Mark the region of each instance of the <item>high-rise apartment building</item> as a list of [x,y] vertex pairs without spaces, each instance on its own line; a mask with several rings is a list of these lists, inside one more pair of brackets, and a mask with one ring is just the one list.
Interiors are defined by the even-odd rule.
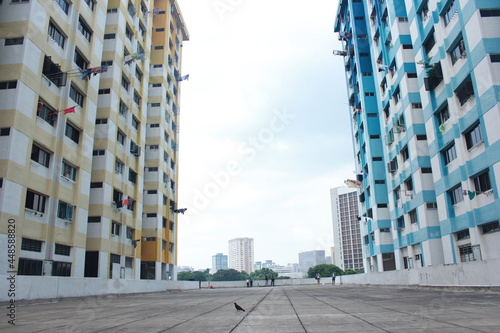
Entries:
[[[15,224],[16,253],[13,259],[19,275],[42,275],[111,278],[148,279],[166,279],[172,273],[176,260],[176,206],[178,119],[180,80],[181,42],[189,38],[182,17],[175,0],[155,1],[112,1],[88,0],[72,2],[61,0],[46,2],[12,1],[0,3],[0,78],[0,95],[2,114],[0,121],[2,147],[0,151],[0,214],[2,225]],[[155,160],[148,154],[149,143],[156,143],[169,157]],[[153,42],[169,51],[170,57],[155,56]],[[168,82],[161,98],[154,90],[156,83]],[[0,230],[0,240],[3,244],[10,235],[6,227]],[[150,171],[156,167],[161,176],[151,178]],[[0,265],[5,274],[6,266],[1,258]],[[161,128],[162,133],[150,132],[154,128]],[[150,218],[157,215],[157,226]]]
[[359,270],[363,270],[363,258],[359,218],[358,201],[358,194],[356,189],[345,187],[337,187],[330,190],[331,203],[332,209],[333,232],[335,248],[334,255],[334,264],[344,270],[348,269]]
[[223,254],[224,253],[217,253],[216,255],[212,256],[212,269],[216,271],[220,269],[227,269],[229,268],[228,263],[228,256]]
[[356,167],[362,178],[349,183],[360,188],[361,230],[363,238],[366,268],[370,271],[382,271],[498,258],[499,228],[499,137],[496,129],[500,124],[498,96],[494,91],[500,79],[500,31],[494,27],[500,26],[500,6],[494,1],[457,0],[439,1],[434,0],[356,1],[341,0],[339,4],[334,30],[338,33],[343,48],[333,53],[344,57]]
[[228,256],[229,262],[229,267],[239,271],[244,271],[250,273],[254,271],[254,242],[253,238],[237,238],[228,241],[229,248]]
[[308,251],[300,252],[299,255],[299,264],[300,272],[306,274],[309,268],[320,264],[324,264],[326,263],[325,252],[324,250],[311,250],[313,251]]

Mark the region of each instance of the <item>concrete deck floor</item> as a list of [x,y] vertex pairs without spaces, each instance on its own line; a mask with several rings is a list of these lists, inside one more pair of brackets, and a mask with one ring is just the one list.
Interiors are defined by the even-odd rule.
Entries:
[[[60,301],[16,302],[16,326],[8,323],[6,303],[1,303],[2,313],[0,327],[0,332],[197,332],[274,332],[454,332],[500,332],[500,291],[452,291],[441,289],[424,289],[326,285],[299,286],[208,289],[74,299],[67,299]],[[247,312],[237,312],[232,302],[237,302]]]

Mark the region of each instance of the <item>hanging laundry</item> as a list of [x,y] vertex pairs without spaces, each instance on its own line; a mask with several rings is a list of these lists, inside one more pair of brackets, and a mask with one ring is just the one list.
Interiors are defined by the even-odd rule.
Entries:
[[75,110],[76,106],[73,106],[73,107],[66,109],[62,111],[64,114],[73,113],[75,113]]
[[476,194],[476,192],[472,191],[468,191],[468,195],[470,200],[474,199],[474,198]]
[[187,80],[189,79],[189,74],[187,75],[185,75],[178,78],[177,79],[176,81],[179,81],[177,82]]
[[173,212],[175,213],[179,213],[184,214],[185,211],[187,211],[187,208],[183,208],[181,209],[174,209]]
[[445,126],[446,125],[442,124],[437,128],[442,132],[446,131],[445,130]]
[[122,201],[122,205],[125,206],[129,205],[130,201],[129,203],[129,199],[126,199]]
[[350,188],[360,188],[362,187],[362,183],[360,182],[361,181],[348,179],[343,182]]
[[133,60],[132,56],[130,55],[126,55],[124,58],[124,64],[126,65],[130,64]]

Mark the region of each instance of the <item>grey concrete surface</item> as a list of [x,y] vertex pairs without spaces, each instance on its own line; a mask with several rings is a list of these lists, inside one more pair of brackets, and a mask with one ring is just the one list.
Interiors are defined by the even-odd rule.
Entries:
[[[76,299],[67,299],[59,301],[17,302],[15,310],[15,326],[8,323],[8,303],[1,303],[2,313],[0,325],[0,332],[197,332],[232,332],[236,333],[251,332],[417,332],[500,332],[500,291],[454,291],[439,289],[424,289],[326,285],[298,286],[208,289]],[[238,313],[234,306],[235,301],[247,311]]]

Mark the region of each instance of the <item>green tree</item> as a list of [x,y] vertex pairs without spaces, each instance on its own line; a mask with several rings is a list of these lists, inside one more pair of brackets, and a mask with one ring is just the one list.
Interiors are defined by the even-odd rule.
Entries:
[[205,272],[197,271],[192,272],[190,271],[182,271],[184,272],[179,272],[177,276],[177,280],[192,281],[208,281],[207,276]]
[[246,280],[248,276],[249,275],[245,272],[240,272],[234,269],[219,269],[214,275],[213,273],[212,281],[235,281]]
[[319,272],[321,277],[331,277],[331,276],[334,271],[337,276],[342,275],[344,274],[343,270],[337,266],[332,264],[320,264],[309,268],[307,273],[309,278],[313,278],[317,276],[315,275]]
[[251,273],[250,276],[254,280],[263,280],[265,279],[265,275],[267,274],[269,279],[274,275],[275,278],[278,278],[278,273],[266,267],[259,270],[257,270]]

